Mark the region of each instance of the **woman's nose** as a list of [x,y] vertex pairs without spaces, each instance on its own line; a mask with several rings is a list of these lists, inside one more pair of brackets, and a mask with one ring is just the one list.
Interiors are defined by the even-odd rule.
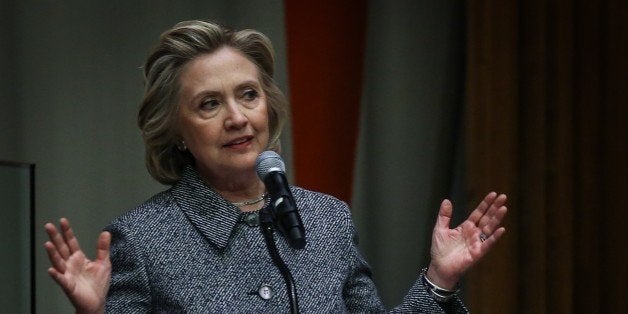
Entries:
[[228,129],[232,128],[237,129],[242,128],[247,125],[248,119],[242,111],[242,107],[238,103],[234,101],[230,101],[227,107],[227,116],[225,120],[225,127]]

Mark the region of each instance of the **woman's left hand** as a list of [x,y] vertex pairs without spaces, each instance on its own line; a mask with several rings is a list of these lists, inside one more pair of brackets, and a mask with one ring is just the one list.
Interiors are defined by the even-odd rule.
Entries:
[[444,200],[441,204],[436,224],[433,230],[431,252],[431,261],[426,275],[431,282],[445,289],[453,289],[464,273],[488,252],[505,232],[505,228],[500,226],[507,211],[506,204],[507,195],[490,192],[462,224],[454,229],[450,229],[450,223],[452,216],[453,208],[450,200]]

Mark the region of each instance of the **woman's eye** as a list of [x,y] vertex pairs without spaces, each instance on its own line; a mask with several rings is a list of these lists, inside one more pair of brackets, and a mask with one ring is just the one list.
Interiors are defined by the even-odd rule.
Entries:
[[257,91],[252,89],[248,89],[244,91],[243,95],[243,99],[246,101],[252,101],[256,99],[257,99],[258,95]]
[[208,100],[204,100],[200,105],[200,108],[204,110],[212,110],[219,106],[219,104],[218,100],[214,99],[206,99]]

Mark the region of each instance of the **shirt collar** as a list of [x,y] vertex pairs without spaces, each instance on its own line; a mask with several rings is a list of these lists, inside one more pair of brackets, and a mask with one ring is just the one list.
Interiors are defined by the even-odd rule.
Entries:
[[181,179],[173,187],[172,192],[175,200],[191,223],[208,241],[216,246],[220,249],[224,249],[228,244],[231,236],[239,220],[240,212],[238,208],[226,200],[211,188],[206,185],[193,166],[187,166],[184,170]]

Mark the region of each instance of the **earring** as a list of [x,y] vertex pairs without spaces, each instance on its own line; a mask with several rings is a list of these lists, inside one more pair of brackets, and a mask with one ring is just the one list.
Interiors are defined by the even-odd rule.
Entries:
[[186,151],[187,149],[187,148],[184,141],[183,140],[179,140],[176,145],[178,149],[178,150],[182,151]]

